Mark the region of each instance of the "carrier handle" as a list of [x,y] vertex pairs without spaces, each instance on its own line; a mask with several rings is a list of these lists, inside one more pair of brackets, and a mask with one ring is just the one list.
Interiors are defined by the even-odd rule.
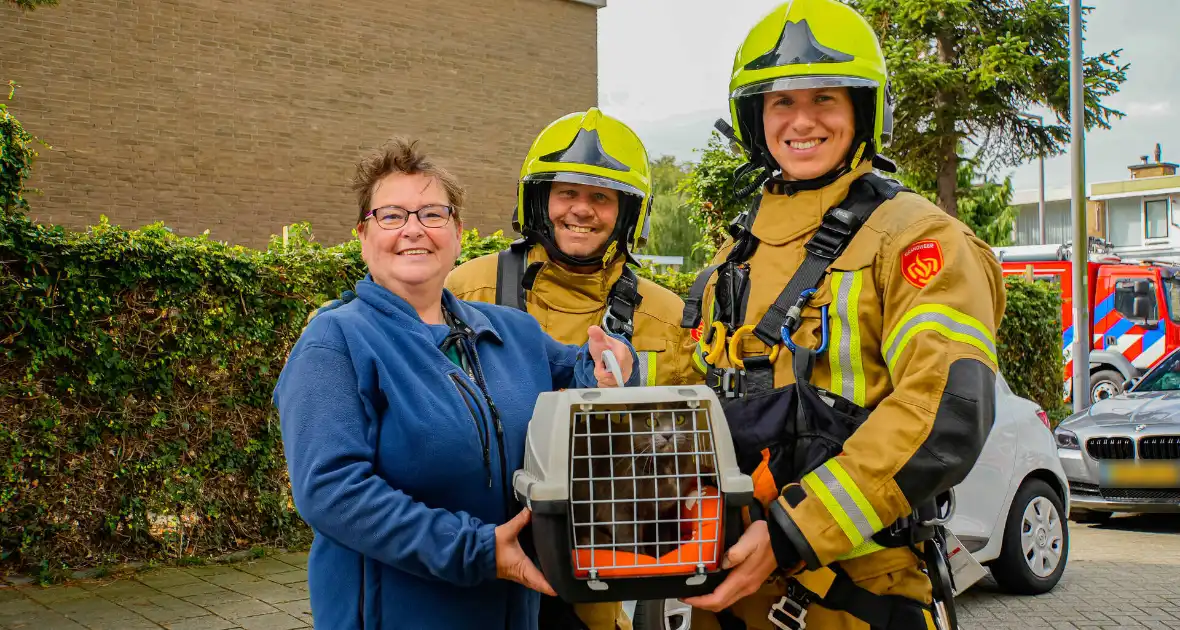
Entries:
[[622,376],[621,368],[616,358],[610,348],[603,351],[602,356],[603,362],[614,377],[619,387],[625,387],[625,381]]

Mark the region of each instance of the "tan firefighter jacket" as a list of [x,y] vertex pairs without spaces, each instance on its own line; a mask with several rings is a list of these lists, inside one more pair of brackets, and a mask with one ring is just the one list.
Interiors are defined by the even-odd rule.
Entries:
[[[526,266],[538,261],[544,263],[526,296],[527,310],[548,334],[561,343],[585,344],[588,327],[602,324],[609,292],[622,273],[624,262],[622,258],[603,270],[588,274],[570,272],[550,261],[543,246],[537,244],[528,251]],[[639,358],[642,385],[674,385],[700,382],[701,378],[692,366],[692,353],[695,343],[689,332],[679,327],[684,302],[676,294],[640,276],[637,288],[643,300],[635,310],[633,343]],[[450,272],[445,285],[458,299],[495,303],[498,255],[491,254],[468,261]]]
[[[755,474],[756,491],[764,502],[780,500],[796,530],[787,534],[810,568],[857,557],[843,566],[857,582],[914,564],[916,558],[905,548],[882,551],[869,537],[914,510],[911,497],[931,497],[933,488],[946,489],[967,476],[992,425],[974,412],[981,401],[990,410],[997,364],[995,334],[1006,303],[1001,269],[988,245],[976,238],[966,226],[917,194],[903,192],[879,206],[836,261],[802,313],[802,322],[791,340],[816,350],[822,338],[822,314],[826,308],[830,336],[826,351],[817,357],[811,382],[872,411],[846,443],[842,453],[802,479],[806,497],[791,505]],[[851,180],[872,170],[868,164],[821,189],[784,194],[765,194],[751,230],[760,242],[750,259],[750,289],[744,323],[757,324],[805,258],[804,244],[817,231],[822,215],[845,198]],[[774,369],[775,388],[794,383],[790,351],[780,342]],[[744,357],[768,354],[769,348],[751,333],[731,345]],[[715,276],[706,287],[702,309],[704,330],[711,326]],[[732,366],[726,350],[715,363],[719,368]],[[728,242],[713,262],[722,262],[733,245]]]

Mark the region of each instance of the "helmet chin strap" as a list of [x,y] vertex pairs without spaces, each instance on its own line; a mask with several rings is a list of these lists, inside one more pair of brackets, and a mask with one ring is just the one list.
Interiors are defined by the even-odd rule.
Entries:
[[823,175],[807,180],[786,180],[779,175],[771,178],[767,184],[768,188],[776,194],[793,194],[800,191],[821,189],[833,183],[841,177],[854,170],[862,163],[867,149],[871,146],[871,142],[867,140],[855,141],[847,155],[838,165]]
[[634,213],[624,212],[623,203],[632,205],[630,195],[620,196],[620,212],[608,241],[605,252],[601,255],[586,257],[573,256],[566,253],[557,246],[553,233],[554,227],[548,217],[547,207],[548,201],[548,185],[536,187],[535,193],[526,195],[526,214],[532,213],[533,219],[530,224],[544,226],[540,229],[529,229],[522,231],[525,238],[542,244],[550,259],[574,267],[593,267],[604,268],[612,264],[616,257],[621,254],[629,261],[633,262],[623,237],[632,221],[623,219]]

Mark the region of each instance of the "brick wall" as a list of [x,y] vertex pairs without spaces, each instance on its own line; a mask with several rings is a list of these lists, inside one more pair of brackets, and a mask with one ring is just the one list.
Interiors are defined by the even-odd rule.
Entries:
[[359,156],[395,132],[420,138],[433,156],[454,170],[469,189],[468,225],[483,230],[505,228],[515,199],[515,177],[532,138],[553,118],[597,103],[596,8],[567,0],[352,0],[330,3],[295,0],[69,0],[25,14],[0,1],[0,83],[12,78],[21,86],[9,107],[29,131],[46,141],[31,184],[45,193],[30,200],[35,219],[75,227],[96,223],[101,214],[128,228],[159,221],[188,236],[208,229],[212,238],[259,247],[293,221],[311,221],[317,240],[331,244],[350,237],[356,212],[346,183]]

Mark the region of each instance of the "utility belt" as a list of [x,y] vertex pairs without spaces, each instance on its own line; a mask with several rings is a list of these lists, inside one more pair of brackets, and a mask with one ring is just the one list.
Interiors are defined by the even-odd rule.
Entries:
[[[745,308],[750,289],[748,261],[759,243],[749,230],[760,203],[760,196],[729,226],[734,245],[725,261],[702,271],[691,288],[681,325],[689,329],[699,327],[704,290],[713,274],[718,273],[709,328],[704,329],[693,360],[720,399],[734,443],[740,469],[754,479],[756,496],[760,487],[769,487],[776,497],[781,488],[819,474],[824,464],[841,453],[845,442],[867,418],[871,411],[810,383],[816,357],[828,349],[827,312],[822,313],[822,337],[818,348],[797,347],[791,337],[799,326],[801,313],[832,263],[844,251],[872,211],[904,189],[897,183],[868,173],[853,182],[844,201],[826,212],[816,233],[805,245],[805,259],[758,324],[746,324]],[[799,581],[803,576],[790,579],[788,592],[767,614],[778,628],[799,630],[805,627],[806,608],[815,601],[829,609],[845,611],[877,628],[926,629],[936,606],[949,608],[953,626],[953,598],[941,529],[943,506],[949,518],[950,498],[940,502],[933,500],[876,532],[837,561],[864,556],[888,548],[907,547],[926,561],[936,599],[933,606],[903,597],[875,595],[853,583],[838,565],[804,574],[812,587],[817,574],[832,576],[824,589],[812,590]],[[790,359],[795,382],[784,387],[774,387],[774,363]],[[770,348],[766,355],[741,357],[742,339],[752,333]],[[731,612],[717,614],[724,630],[745,627]],[[722,355],[728,356],[728,367],[716,366]]]

